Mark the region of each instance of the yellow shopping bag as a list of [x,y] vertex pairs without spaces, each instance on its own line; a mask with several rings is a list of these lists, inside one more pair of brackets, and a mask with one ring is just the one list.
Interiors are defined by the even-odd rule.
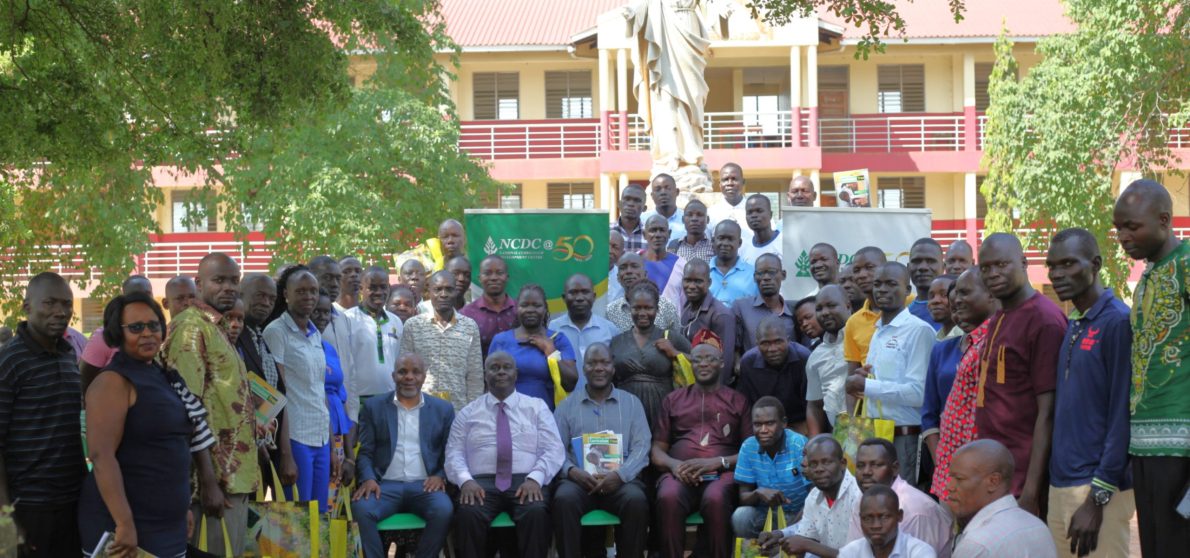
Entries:
[[[675,387],[684,387],[695,384],[695,380],[691,364],[688,358],[683,354],[679,353],[673,360],[672,374]],[[668,339],[669,330],[664,330],[664,338]]]
[[[547,358],[548,365],[550,374],[554,389],[554,399],[555,407],[559,404],[570,394],[562,387],[559,363],[556,359]],[[560,332],[556,332],[550,338],[551,340],[556,339]]]
[[[764,556],[762,555],[758,539],[748,539],[737,537],[735,541],[734,553],[735,558],[751,558]],[[774,518],[774,514],[777,518],[776,523],[776,530],[782,530],[787,528],[785,514],[782,507],[778,506],[768,509],[764,526],[761,532],[768,532],[773,530]],[[778,554],[782,558],[788,558],[789,555],[782,551]]]
[[[207,517],[204,513],[200,521],[200,526],[198,548],[199,551],[209,554],[208,542]],[[225,520],[220,517],[219,521],[222,532],[222,537],[224,548],[224,552],[223,556],[230,557],[234,556]]]
[[859,446],[863,441],[872,438],[880,438],[892,441],[895,434],[895,421],[883,418],[881,402],[876,402],[879,417],[872,417],[869,413],[869,406],[865,404],[866,398],[857,400],[853,414],[841,413],[837,416],[833,436],[842,448],[848,462],[848,467],[851,472],[855,473],[855,456]]

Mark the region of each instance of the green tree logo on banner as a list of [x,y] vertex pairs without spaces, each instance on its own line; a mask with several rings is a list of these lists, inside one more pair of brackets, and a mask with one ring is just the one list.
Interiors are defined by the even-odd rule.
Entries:
[[496,254],[498,250],[497,246],[491,236],[489,236],[484,246],[484,250],[486,254],[490,256]]
[[796,272],[795,277],[810,277],[810,264],[807,251],[803,250],[795,262]]

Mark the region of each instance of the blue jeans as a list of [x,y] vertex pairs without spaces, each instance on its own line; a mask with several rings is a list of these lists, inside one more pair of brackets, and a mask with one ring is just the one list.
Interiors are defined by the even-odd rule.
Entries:
[[326,512],[329,495],[330,467],[330,443],[317,447],[305,445],[295,441],[291,441],[292,453],[298,472],[297,482],[295,486],[298,496],[297,501],[319,501],[320,512]]
[[416,558],[428,558],[437,557],[443,548],[452,521],[453,505],[449,496],[443,491],[428,493],[423,491],[423,481],[406,482],[386,480],[379,480],[381,494],[379,498],[370,497],[352,502],[353,517],[358,524],[366,558],[386,557],[377,525],[380,521],[396,513],[415,513],[426,522],[415,554]]

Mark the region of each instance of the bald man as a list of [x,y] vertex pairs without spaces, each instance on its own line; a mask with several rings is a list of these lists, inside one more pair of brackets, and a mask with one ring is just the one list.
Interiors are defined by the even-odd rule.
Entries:
[[866,363],[870,342],[880,316],[880,312],[873,298],[873,283],[877,270],[887,262],[887,257],[883,249],[873,246],[866,246],[856,252],[850,265],[849,279],[844,279],[843,286],[846,291],[847,281],[851,281],[855,289],[866,298],[861,307],[852,307],[853,313],[846,324],[844,342],[844,357],[853,370]]
[[817,195],[813,181],[807,176],[800,175],[795,177],[790,181],[786,197],[787,201],[791,206],[800,207],[813,207]]
[[980,275],[989,292],[1000,301],[1001,309],[989,319],[989,332],[984,351],[980,353],[981,366],[987,373],[976,402],[976,429],[980,438],[991,438],[1003,443],[1013,454],[1017,470],[1014,476],[1013,494],[1019,496],[1021,507],[1041,517],[1046,517],[1046,475],[1052,435],[1054,401],[1059,351],[1065,340],[1067,319],[1059,307],[1029,284],[1026,261],[1020,241],[1013,235],[998,233],[987,237],[980,248],[979,261]]
[[[217,441],[210,449],[211,461],[217,474],[217,483],[200,482],[199,494],[204,505],[192,507],[196,518],[205,510],[210,522],[218,523],[219,518],[214,512],[221,505],[225,507],[222,513],[234,555],[242,555],[247,525],[247,500],[256,490],[260,477],[256,439],[256,418],[245,364],[218,325],[225,313],[231,310],[239,297],[240,267],[229,255],[216,252],[207,255],[200,261],[195,281],[201,296],[192,306],[174,317],[161,352],[168,366],[175,368],[186,382],[187,387],[201,400],[209,413],[207,419]],[[206,548],[223,549],[224,545],[221,529],[210,529]],[[199,533],[197,529],[192,543],[197,545]]]
[[[365,402],[360,412],[358,425],[360,445],[357,467],[360,484],[353,495],[352,509],[359,525],[366,556],[385,556],[384,547],[376,525],[395,513],[415,512],[427,523],[413,555],[422,558],[437,557],[445,544],[453,513],[453,505],[445,490],[445,450],[455,412],[450,403],[422,391],[427,372],[424,360],[415,353],[404,353],[397,357],[392,374],[396,390]],[[407,430],[400,427],[418,425]]]
[[837,285],[827,285],[818,292],[815,301],[815,317],[823,332],[822,341],[810,355],[806,364],[806,398],[808,430],[812,436],[832,430],[837,415],[846,411],[844,384],[850,370],[843,356],[843,329],[851,314],[851,306],[843,289]]
[[73,294],[67,282],[56,273],[44,272],[33,277],[27,285],[22,307],[25,318],[17,327],[16,336],[0,350],[0,505],[15,505],[13,517],[18,528],[24,531],[25,539],[20,556],[71,556],[79,554],[80,544],[77,504],[86,471],[79,431],[81,393],[77,356],[62,336],[73,314]]
[[957,240],[948,247],[945,257],[944,265],[946,274],[959,275],[974,265],[974,253],[970,244],[964,240]]
[[645,210],[645,189],[638,184],[628,184],[621,192],[618,206],[619,215],[616,221],[610,226],[610,230],[621,234],[625,240],[624,245],[624,251],[635,253],[645,248],[644,225],[642,214]]
[[1034,515],[1019,507],[1012,494],[1013,476],[1015,468],[1012,453],[1003,445],[993,440],[976,440],[960,448],[955,454],[949,470],[948,493],[947,503],[962,530],[957,537],[952,558],[1012,557],[1017,558],[1056,558],[1055,548],[1046,525]]
[[1190,485],[1190,436],[1185,427],[1190,417],[1190,316],[1190,243],[1179,241],[1172,231],[1172,202],[1168,192],[1162,185],[1151,180],[1138,180],[1128,185],[1116,203],[1113,220],[1121,246],[1131,259],[1144,261],[1148,267],[1133,293],[1132,330],[1131,434],[1129,448],[1132,460],[1142,554],[1155,556],[1170,549],[1190,549],[1190,521],[1173,511]]
[[759,194],[749,195],[746,205],[747,225],[753,234],[750,242],[743,242],[739,252],[741,259],[755,266],[761,254],[771,253],[780,257],[783,252],[782,237],[781,230],[773,228],[772,217],[773,213],[770,200],[766,196]]
[[437,231],[437,239],[441,246],[442,256],[441,262],[435,262],[434,268],[429,270],[431,273],[444,269],[446,264],[453,258],[466,256],[465,241],[465,235],[463,225],[455,219],[447,219],[440,224]]

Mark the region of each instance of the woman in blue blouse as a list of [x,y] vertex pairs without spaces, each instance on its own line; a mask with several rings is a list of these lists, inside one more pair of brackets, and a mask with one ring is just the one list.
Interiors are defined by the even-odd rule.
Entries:
[[493,338],[488,354],[498,351],[505,351],[514,357],[517,367],[516,390],[522,394],[543,399],[550,409],[554,409],[554,386],[550,373],[548,359],[555,359],[558,364],[562,387],[568,392],[574,389],[578,378],[575,353],[567,337],[550,330],[546,327],[549,317],[545,294],[540,285],[528,284],[521,288],[517,303],[517,316],[520,324],[517,328],[499,333]]
[[[344,444],[352,423],[345,410],[347,391],[344,385],[344,376],[339,355],[333,346],[324,339],[322,345],[326,360],[325,389],[330,420],[330,435],[332,447],[332,463],[331,480],[340,479],[343,471]],[[332,320],[333,304],[328,291],[320,289],[318,302],[311,316],[311,319],[321,334]]]

